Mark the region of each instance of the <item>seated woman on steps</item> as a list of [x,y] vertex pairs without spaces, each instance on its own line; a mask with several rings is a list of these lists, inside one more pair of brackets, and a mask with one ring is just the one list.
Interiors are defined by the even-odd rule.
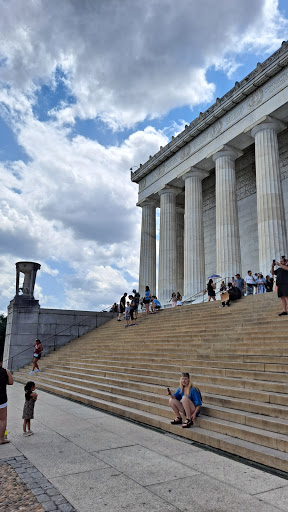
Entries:
[[[167,392],[170,396],[169,400],[169,404],[177,416],[170,424],[176,425],[181,423],[183,428],[188,428],[192,426],[196,417],[200,414],[202,403],[202,399],[200,390],[192,384],[189,373],[183,372],[180,379],[180,386],[172,396],[170,389],[167,387]],[[186,417],[186,421],[182,424],[182,417],[181,414]]]

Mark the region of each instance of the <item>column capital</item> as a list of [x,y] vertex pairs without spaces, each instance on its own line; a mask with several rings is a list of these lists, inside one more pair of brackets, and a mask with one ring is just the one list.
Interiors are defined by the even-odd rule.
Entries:
[[142,201],[137,203],[136,206],[143,208],[141,207],[145,206],[152,206],[156,208],[158,206],[157,201],[153,199],[147,198]]
[[164,188],[158,191],[159,196],[170,193],[171,194],[175,195],[175,196],[182,192],[182,189],[178,187],[170,186],[165,186]]
[[250,133],[253,138],[261,131],[264,130],[273,130],[277,133],[285,129],[287,127],[286,126],[283,122],[276,119],[270,116],[266,116],[266,118],[265,119],[260,121],[260,123],[256,125],[251,129]]
[[218,151],[212,155],[212,159],[215,163],[219,158],[224,157],[230,157],[230,159],[234,161],[238,158],[244,154],[243,151],[240,150],[231,146],[224,144]]
[[187,169],[187,171],[183,176],[182,174],[182,178],[185,182],[185,180],[191,177],[200,178],[198,179],[202,180],[210,175],[209,171],[206,171],[192,166]]

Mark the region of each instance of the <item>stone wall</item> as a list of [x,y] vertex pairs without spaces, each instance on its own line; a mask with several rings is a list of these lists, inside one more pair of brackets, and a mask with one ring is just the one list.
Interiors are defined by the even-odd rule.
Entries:
[[32,361],[33,352],[32,349],[36,337],[40,339],[44,347],[44,355],[66,344],[72,340],[88,332],[115,317],[115,314],[108,312],[79,311],[41,308],[37,300],[21,300],[12,300],[8,308],[8,315],[3,360],[3,366],[14,371]]

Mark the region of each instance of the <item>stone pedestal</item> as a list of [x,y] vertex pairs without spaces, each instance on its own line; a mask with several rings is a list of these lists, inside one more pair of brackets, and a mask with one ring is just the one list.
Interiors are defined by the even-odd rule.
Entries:
[[266,121],[256,126],[252,129],[251,134],[255,139],[256,182],[257,188],[257,205],[258,227],[259,257],[259,269],[264,275],[269,272],[273,259],[279,260],[283,253],[287,258],[287,235],[280,172],[277,133],[285,127],[283,124],[268,117]]
[[184,293],[186,300],[205,288],[205,262],[203,222],[202,187],[202,180],[209,175],[209,173],[196,168],[191,167],[189,171],[182,177],[185,182],[185,225],[184,248]]
[[175,187],[168,187],[163,189],[159,192],[160,198],[160,228],[159,251],[159,264],[158,287],[158,297],[161,303],[166,304],[171,297],[172,293],[177,291],[176,272],[177,259],[176,256],[176,196],[180,190]]
[[139,292],[141,297],[144,297],[145,287],[149,286],[152,295],[156,295],[156,204],[152,201],[147,200],[140,205],[142,209],[141,243],[140,250],[139,285]]
[[184,295],[184,209],[176,206],[176,263],[177,261],[176,268],[176,287],[178,293],[179,291],[181,295]]
[[13,371],[33,360],[33,347],[35,340],[38,336],[39,313],[40,311],[39,301],[37,300],[25,298],[22,296],[17,296],[13,299],[8,307],[8,311],[6,332],[3,359],[3,367],[7,368]]
[[224,278],[226,277],[231,279],[237,272],[241,272],[241,262],[240,241],[236,189],[235,160],[244,153],[229,146],[224,146],[222,150],[213,155],[213,159],[216,164],[215,170],[216,178],[216,261],[217,273]]

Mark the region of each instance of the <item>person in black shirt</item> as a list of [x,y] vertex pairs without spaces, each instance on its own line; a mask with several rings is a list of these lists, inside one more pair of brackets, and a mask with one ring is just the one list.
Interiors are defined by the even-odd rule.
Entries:
[[0,361],[0,445],[5,444],[11,442],[4,438],[7,425],[7,396],[6,385],[13,385],[13,379],[11,373],[7,370],[2,367],[2,361]]
[[213,284],[213,279],[210,278],[207,285],[208,299],[208,303],[211,299],[211,297],[214,301],[216,300],[215,291],[216,286],[217,285]]
[[125,292],[121,298],[120,301],[119,308],[118,321],[121,321],[121,315],[125,312],[126,300],[127,293]]
[[140,295],[139,292],[138,292],[134,289],[133,289],[135,305],[134,310],[135,320],[137,320],[138,316],[138,308],[140,299]]
[[[271,272],[272,276],[276,275],[276,282],[278,293],[278,297],[281,299],[283,311],[278,316],[287,316],[287,311],[288,289],[288,260],[286,260],[285,256],[281,256],[280,262],[273,261],[271,268]],[[279,268],[275,270],[275,266],[276,264]]]

